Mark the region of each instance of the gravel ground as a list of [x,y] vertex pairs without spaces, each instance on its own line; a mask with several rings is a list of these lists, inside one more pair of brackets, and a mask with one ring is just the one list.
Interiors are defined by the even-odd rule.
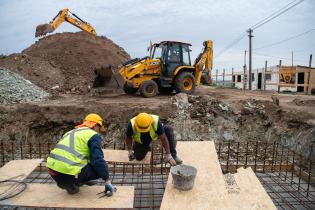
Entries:
[[2,68],[0,68],[0,103],[18,103],[25,102],[40,101],[49,96],[49,94],[39,87],[35,85],[28,80],[25,79],[19,75],[12,72],[6,69]]

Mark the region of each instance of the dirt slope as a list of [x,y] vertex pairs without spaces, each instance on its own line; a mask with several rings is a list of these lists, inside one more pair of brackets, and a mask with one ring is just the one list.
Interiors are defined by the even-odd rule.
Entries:
[[5,67],[21,75],[35,84],[51,92],[64,93],[70,92],[73,93],[87,93],[92,84],[95,76],[93,71],[94,67],[113,65],[118,65],[129,60],[130,56],[120,47],[108,38],[101,36],[95,37],[84,32],[78,32],[76,33],[61,33],[48,36],[41,39],[20,53],[11,55],[0,59],[0,66]]

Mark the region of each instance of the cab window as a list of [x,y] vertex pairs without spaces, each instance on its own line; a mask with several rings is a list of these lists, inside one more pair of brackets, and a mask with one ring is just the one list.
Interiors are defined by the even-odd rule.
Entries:
[[183,55],[183,65],[185,65],[190,66],[191,64],[189,52],[189,47],[187,45],[183,45],[182,47]]
[[174,43],[169,46],[169,49],[167,53],[167,58],[168,62],[180,63],[178,62],[180,62],[180,45],[178,43]]

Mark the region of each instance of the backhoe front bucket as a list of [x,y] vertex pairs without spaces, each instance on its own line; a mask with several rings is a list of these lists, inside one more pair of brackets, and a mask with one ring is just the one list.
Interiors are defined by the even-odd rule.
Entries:
[[38,25],[36,28],[35,37],[43,36],[54,31],[54,28],[49,24],[40,24],[42,25]]
[[108,66],[104,66],[97,68],[94,69],[94,73],[96,74],[96,77],[94,81],[94,85],[92,86],[97,87],[105,86],[110,82],[112,78],[116,81],[117,85],[121,88],[124,86],[125,82],[125,81],[121,76],[119,73],[116,73],[118,69],[110,65]]

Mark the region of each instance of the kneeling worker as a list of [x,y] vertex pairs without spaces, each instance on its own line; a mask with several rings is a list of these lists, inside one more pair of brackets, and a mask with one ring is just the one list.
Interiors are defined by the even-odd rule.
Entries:
[[159,116],[145,113],[139,113],[136,117],[132,118],[128,124],[126,135],[126,143],[128,148],[129,156],[130,160],[136,159],[137,160],[142,160],[146,155],[150,148],[150,144],[152,140],[156,140],[160,139],[163,147],[166,152],[165,161],[169,163],[173,166],[177,164],[181,164],[182,160],[177,156],[176,148],[176,144],[173,131],[171,127],[167,125],[163,125],[160,121]]
[[105,131],[102,118],[96,114],[88,114],[85,118],[82,124],[79,125],[74,129],[66,133],[51,152],[47,160],[47,165],[49,173],[53,179],[57,182],[57,186],[65,190],[70,194],[74,194],[79,192],[79,187],[84,184],[89,185],[97,184],[91,180],[102,178],[105,182],[105,189],[106,195],[110,196],[114,193],[115,189],[112,185],[109,179],[108,167],[101,148],[102,137],[98,134]]

